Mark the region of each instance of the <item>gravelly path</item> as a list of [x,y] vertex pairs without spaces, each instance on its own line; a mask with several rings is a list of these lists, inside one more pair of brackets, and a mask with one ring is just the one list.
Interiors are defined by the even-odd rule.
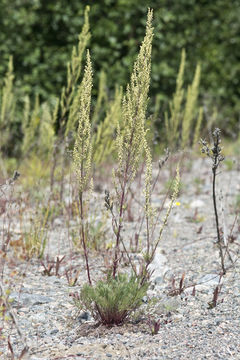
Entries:
[[[102,326],[96,327],[89,314],[77,313],[72,301],[71,293],[77,291],[86,280],[82,256],[70,250],[69,236],[62,217],[55,219],[50,232],[50,241],[47,251],[54,256],[66,255],[61,265],[58,276],[43,276],[43,269],[39,261],[33,259],[29,262],[21,261],[10,248],[4,268],[5,288],[11,288],[10,298],[20,328],[30,348],[29,355],[25,358],[35,360],[46,359],[152,359],[240,359],[240,269],[239,252],[240,248],[239,217],[234,228],[234,241],[229,247],[235,265],[230,267],[223,278],[219,278],[220,269],[214,222],[211,194],[211,169],[208,162],[201,159],[193,160],[191,170],[182,174],[183,189],[179,198],[180,205],[174,208],[155,260],[155,275],[145,303],[142,318],[139,322],[133,321],[120,327],[106,328]],[[235,217],[234,210],[237,195],[240,191],[240,175],[235,162],[232,171],[223,168],[216,187],[222,191],[224,212],[220,212],[221,225],[228,235]],[[16,354],[20,354],[23,344],[10,320],[4,323],[3,333],[7,337],[10,333],[10,341]],[[77,286],[69,287],[64,273],[71,266],[80,269]],[[185,274],[184,284],[186,288],[182,294],[174,297],[168,296],[173,277],[177,287],[182,274]],[[151,336],[145,312],[152,314],[151,318],[161,318],[161,325],[158,334]],[[91,258],[91,267],[96,276],[101,275],[102,257],[92,253]],[[220,280],[222,286],[216,308],[209,309],[209,303],[213,298],[213,292]],[[161,180],[155,189],[154,206],[161,206],[163,196],[161,192],[163,188]],[[7,346],[7,338],[0,338],[1,359],[11,358]],[[99,200],[94,200],[95,207],[103,211],[103,195]],[[148,311],[149,301],[154,296],[158,298],[156,305]],[[126,236],[135,223],[129,223],[125,232]],[[18,224],[13,225],[12,233],[18,234]],[[137,205],[133,202],[133,214],[137,212]],[[226,259],[226,266],[232,265],[230,261]],[[166,169],[163,177],[168,175]],[[3,223],[3,214],[0,221]]]

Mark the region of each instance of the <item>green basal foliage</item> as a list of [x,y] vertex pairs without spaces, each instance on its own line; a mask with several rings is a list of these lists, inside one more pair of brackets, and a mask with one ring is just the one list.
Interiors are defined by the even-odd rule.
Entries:
[[92,316],[98,321],[107,325],[118,325],[126,321],[130,314],[142,304],[142,299],[146,294],[149,284],[147,283],[141,284],[139,279],[134,276],[129,276],[125,274],[118,274],[117,278],[108,277],[107,281],[98,281],[95,286],[84,285],[81,291],[79,300],[75,302],[77,306],[91,311]]

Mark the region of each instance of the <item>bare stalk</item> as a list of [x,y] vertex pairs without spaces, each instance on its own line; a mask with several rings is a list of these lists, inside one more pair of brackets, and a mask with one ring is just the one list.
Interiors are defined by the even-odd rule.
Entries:
[[224,275],[226,272],[226,271],[224,263],[224,257],[223,253],[221,237],[219,225],[219,220],[217,207],[216,200],[216,174],[217,168],[219,164],[218,155],[214,155],[214,163],[212,167],[213,177],[212,192],[214,209],[216,226],[217,233],[217,237],[218,241],[217,241],[219,248],[220,257],[222,270]]
[[222,241],[219,224],[219,220],[217,207],[216,196],[216,183],[217,169],[220,163],[220,162],[224,160],[224,156],[221,153],[222,149],[220,145],[221,141],[221,136],[220,138],[221,130],[217,128],[216,128],[213,133],[213,145],[210,149],[209,146],[205,140],[201,140],[202,148],[202,153],[204,153],[209,157],[211,158],[213,163],[212,168],[213,177],[212,188],[212,193],[214,210],[216,226],[217,234],[217,242],[219,249],[220,258],[222,271],[224,276],[226,274],[226,270],[224,262],[224,257],[222,245]]
[[55,172],[57,164],[58,147],[58,141],[56,140],[54,144],[52,155],[52,164],[50,172],[50,189],[51,193],[52,193],[54,185],[55,176]]
[[122,225],[123,219],[124,207],[126,196],[126,189],[128,182],[129,168],[131,155],[132,145],[132,140],[134,135],[132,131],[129,147],[129,150],[126,163],[123,181],[122,186],[121,185],[122,191],[120,204],[119,217],[118,226],[116,234],[116,242],[114,258],[113,265],[113,276],[115,279],[117,270],[119,257],[119,246],[120,242]]
[[83,193],[81,192],[79,192],[79,198],[80,210],[81,228],[81,239],[83,247],[85,260],[87,273],[89,284],[92,285],[92,283],[91,279],[89,266],[88,255],[86,244],[85,234],[84,219],[83,201]]
[[[108,190],[105,190],[105,207],[111,212],[113,229],[115,234],[116,234],[118,230],[118,223],[115,215],[113,211],[113,203],[111,203],[110,196],[110,194]],[[120,241],[127,256],[132,269],[136,276],[137,276],[135,265],[133,263],[122,238],[120,234],[119,237],[119,241]],[[118,262],[118,257],[117,260]]]

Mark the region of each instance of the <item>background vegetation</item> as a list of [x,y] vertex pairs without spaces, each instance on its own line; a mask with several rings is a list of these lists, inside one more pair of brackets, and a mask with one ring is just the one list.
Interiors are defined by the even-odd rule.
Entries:
[[0,4],[0,51],[1,55],[0,78],[2,83],[7,69],[9,54],[13,56],[16,89],[19,95],[26,94],[33,98],[36,94],[40,94],[40,102],[52,96],[59,96],[62,87],[66,81],[66,64],[71,55],[71,49],[77,42],[84,20],[84,9],[87,4],[91,6],[90,16],[91,38],[89,45],[91,49],[95,83],[92,94],[96,96],[100,71],[104,70],[107,76],[106,85],[108,92],[112,93],[116,84],[125,86],[134,62],[136,53],[144,34],[144,26],[147,7],[154,9],[154,23],[155,33],[153,43],[151,92],[152,110],[157,94],[161,102],[161,114],[168,108],[167,102],[173,94],[181,55],[181,49],[186,48],[186,67],[185,78],[188,83],[192,80],[197,62],[201,62],[201,82],[200,92],[205,115],[212,111],[213,107],[218,108],[218,126],[223,127],[229,135],[237,133],[240,104],[239,95],[240,68],[239,55],[240,9],[238,0],[218,0],[209,2],[204,0],[181,0],[177,1],[161,0],[138,0],[103,0],[99,1],[57,0],[42,1],[38,0],[2,0]]

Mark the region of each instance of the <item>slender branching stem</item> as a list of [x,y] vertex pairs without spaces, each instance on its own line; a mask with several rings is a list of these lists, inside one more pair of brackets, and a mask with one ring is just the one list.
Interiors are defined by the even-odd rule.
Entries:
[[81,239],[83,247],[85,260],[88,279],[89,284],[92,285],[92,283],[90,273],[89,263],[88,258],[88,254],[86,244],[85,230],[84,223],[84,218],[83,201],[83,193],[81,192],[79,192],[79,200],[80,210],[81,228]]
[[58,145],[58,141],[55,141],[52,155],[52,163],[50,175],[50,189],[51,193],[52,193],[54,185],[55,176],[55,172],[57,164],[57,158],[58,148],[57,150]]
[[[118,265],[119,253],[119,247],[121,234],[122,224],[123,219],[124,205],[126,194],[126,189],[128,178],[128,172],[130,160],[131,150],[131,145],[129,150],[126,165],[124,175],[122,190],[120,205],[119,217],[118,228],[116,235],[116,242],[114,258],[113,265],[113,276],[115,279],[117,270]],[[133,133],[132,132],[132,136],[131,139],[133,137]]]
[[[109,210],[111,213],[112,219],[112,223],[114,231],[115,234],[115,229],[118,229],[118,223],[115,215],[113,211],[113,207],[110,201],[109,195],[110,195],[108,191],[105,191],[106,196],[105,197],[105,205],[108,211]],[[137,276],[136,269],[132,261],[129,253],[127,249],[121,236],[120,237],[120,241],[127,256],[130,264],[132,268],[132,269],[136,276]]]
[[213,180],[212,185],[212,193],[214,210],[216,226],[217,234],[217,242],[219,249],[222,272],[224,276],[226,274],[226,270],[224,262],[224,256],[223,252],[222,241],[219,224],[219,220],[217,208],[216,195],[216,182],[217,170],[220,163],[224,160],[224,156],[221,153],[222,149],[220,145],[221,143],[221,136],[220,138],[221,130],[217,128],[216,128],[213,133],[213,147],[212,145],[211,149],[206,141],[201,139],[200,143],[202,144],[202,152],[212,159],[213,164],[212,165]]
[[219,225],[219,220],[217,208],[216,197],[216,174],[217,168],[219,164],[218,157],[217,153],[214,157],[214,162],[212,167],[213,177],[212,189],[213,201],[214,208],[215,218],[217,233],[217,242],[218,244],[220,257],[222,270],[223,274],[226,274],[226,271],[224,263],[224,257],[223,253],[221,237]]

